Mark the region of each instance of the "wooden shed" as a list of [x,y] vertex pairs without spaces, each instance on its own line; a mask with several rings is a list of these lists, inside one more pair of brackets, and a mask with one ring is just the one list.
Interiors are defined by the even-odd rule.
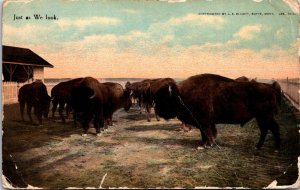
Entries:
[[47,67],[53,68],[53,65],[52,65],[44,59],[29,49],[25,48],[16,47],[8,46],[3,46],[3,63],[2,67],[3,75],[3,81],[8,82],[8,81],[12,82],[16,82],[20,83],[28,81],[32,81],[38,79],[44,81],[44,68]]
[[31,50],[26,48],[15,47],[9,46],[3,46],[2,56],[3,54],[2,67],[2,103],[6,104],[9,103],[17,103],[18,92],[19,88],[25,84],[30,83],[36,80],[40,80],[44,81],[44,67],[54,68],[51,64]]

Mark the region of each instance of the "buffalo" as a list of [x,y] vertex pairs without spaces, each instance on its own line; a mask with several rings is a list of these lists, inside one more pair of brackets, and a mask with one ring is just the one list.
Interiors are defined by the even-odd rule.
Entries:
[[71,104],[74,111],[74,122],[76,123],[77,118],[79,114],[84,131],[83,136],[86,136],[89,126],[89,122],[93,120],[94,126],[96,129],[96,135],[99,136],[100,134],[100,128],[103,128],[105,120],[111,120],[113,112],[122,107],[123,106],[128,111],[131,105],[131,98],[129,92],[123,89],[121,85],[114,83],[108,83],[104,84],[99,82],[95,79],[91,77],[86,77],[81,81],[79,86],[76,87],[71,90]]
[[59,109],[58,109],[62,122],[65,123],[65,119],[63,115],[63,111],[66,106],[66,114],[68,117],[70,110],[70,103],[71,99],[70,94],[72,89],[80,84],[80,81],[84,78],[77,78],[64,82],[62,82],[54,86],[51,91],[51,98],[53,106],[52,109],[52,117],[54,117],[55,112],[57,108],[58,105],[59,107]]
[[34,113],[36,116],[38,120],[40,125],[42,124],[42,117],[43,115],[46,119],[48,116],[50,104],[51,99],[47,92],[46,86],[42,83],[43,82],[38,80],[30,84],[27,84],[23,86],[19,89],[18,97],[18,101],[20,106],[20,111],[22,120],[24,121],[24,109],[26,104],[27,109],[27,113],[31,122],[33,123],[31,112],[32,106],[34,109]]
[[274,136],[276,149],[280,148],[280,139],[279,126],[273,117],[277,110],[278,98],[276,94],[276,90],[270,85],[266,85],[261,83],[245,82],[239,82],[222,76],[210,74],[203,74],[190,77],[177,85],[174,80],[168,79],[163,79],[157,87],[157,91],[154,97],[156,113],[165,119],[177,118],[184,123],[194,126],[200,129],[201,134],[204,147],[210,147],[213,143],[217,135],[216,124],[239,124],[243,125],[255,117],[260,131],[260,139],[256,146],[257,150],[261,148],[264,142],[268,130],[270,130]]
[[132,103],[130,95],[130,91],[125,88],[124,90],[121,84],[110,82],[106,82],[102,84],[105,85],[109,90],[109,99],[107,108],[105,111],[106,114],[105,117],[108,125],[112,125],[112,117],[114,112],[123,107],[125,111],[129,111],[130,107],[131,107]]
[[[138,104],[140,108],[141,111],[142,107],[145,107],[147,114],[147,121],[150,122],[151,120],[150,115],[152,107],[155,107],[153,98],[153,94],[155,93],[154,88],[152,88],[153,85],[156,86],[156,82],[160,81],[160,79],[145,79],[145,80],[138,82],[132,83],[132,84],[128,82],[126,84],[126,89],[130,90],[132,95],[137,101]],[[158,122],[160,120],[156,113],[155,115]],[[142,111],[139,112],[142,113]]]
[[143,104],[144,89],[144,85],[148,85],[147,84],[143,84],[143,82],[135,82],[133,83],[127,82],[125,86],[125,88],[129,91],[130,91],[131,96],[134,102],[136,102],[140,109],[140,113],[142,113],[141,111]]

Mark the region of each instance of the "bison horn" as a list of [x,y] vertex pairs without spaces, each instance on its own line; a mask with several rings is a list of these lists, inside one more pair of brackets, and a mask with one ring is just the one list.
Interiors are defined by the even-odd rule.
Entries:
[[169,84],[168,89],[170,96],[172,96],[172,90],[170,85]]
[[88,99],[94,99],[96,96],[96,92],[94,92],[94,94]]
[[133,90],[130,91],[130,96],[134,95],[133,94]]

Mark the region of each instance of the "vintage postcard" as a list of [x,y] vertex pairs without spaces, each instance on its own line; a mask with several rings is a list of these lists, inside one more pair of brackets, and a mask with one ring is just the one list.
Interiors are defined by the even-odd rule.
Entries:
[[44,188],[49,189],[80,188],[226,188],[300,188],[299,164],[300,87],[299,44],[299,6],[297,0],[90,0],[5,0],[2,5],[2,108],[3,114],[2,131],[2,188]]

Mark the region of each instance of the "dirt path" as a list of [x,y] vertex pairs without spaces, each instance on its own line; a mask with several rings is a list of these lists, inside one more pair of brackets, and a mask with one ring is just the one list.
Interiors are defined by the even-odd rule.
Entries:
[[114,116],[114,126],[109,128],[108,132],[99,138],[94,135],[94,129],[90,129],[87,137],[81,137],[82,128],[73,128],[71,119],[67,124],[62,124],[57,116],[54,121],[50,119],[46,120],[43,126],[34,126],[27,122],[21,122],[19,117],[18,104],[4,107],[5,116],[4,127],[3,146],[12,157],[18,167],[18,171],[26,183],[38,187],[58,188],[75,187],[81,188],[86,187],[99,187],[103,176],[107,174],[102,185],[103,188],[112,187],[182,187],[186,188],[210,186],[217,187],[265,187],[278,177],[280,184],[292,184],[297,178],[297,168],[293,166],[291,172],[283,178],[282,175],[293,162],[297,161],[299,147],[298,136],[295,119],[285,104],[281,108],[281,112],[276,118],[281,127],[282,149],[279,153],[274,153],[274,142],[270,133],[267,136],[265,144],[261,150],[257,151],[254,147],[259,138],[259,131],[254,120],[242,128],[235,125],[218,125],[218,137],[216,141],[221,148],[216,148],[201,150],[196,149],[199,144],[200,134],[198,130],[194,129],[190,133],[178,132],[180,124],[179,120],[161,121],[156,121],[154,116],[151,122],[147,122],[144,114],[140,115],[137,109],[131,109],[129,113],[120,110]]

